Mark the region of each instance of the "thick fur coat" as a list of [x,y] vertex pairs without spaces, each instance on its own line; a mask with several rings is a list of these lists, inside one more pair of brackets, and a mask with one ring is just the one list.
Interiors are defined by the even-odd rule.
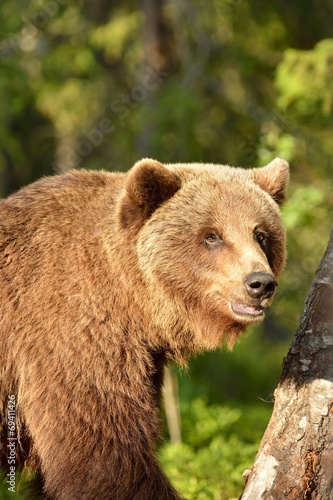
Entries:
[[[16,465],[37,471],[47,498],[59,500],[174,500],[180,498],[162,472],[155,457],[155,446],[159,433],[159,403],[164,364],[171,359],[183,365],[189,355],[226,344],[232,345],[247,325],[262,320],[265,308],[271,304],[276,283],[285,262],[285,234],[277,206],[283,202],[288,178],[288,165],[279,159],[260,169],[244,169],[213,165],[189,164],[163,165],[151,159],[140,160],[128,173],[74,171],[62,176],[44,178],[0,202],[0,395],[3,409],[0,413],[2,468],[8,468],[7,430],[7,399],[14,394],[16,399]],[[265,276],[267,283],[260,283],[259,276]]]

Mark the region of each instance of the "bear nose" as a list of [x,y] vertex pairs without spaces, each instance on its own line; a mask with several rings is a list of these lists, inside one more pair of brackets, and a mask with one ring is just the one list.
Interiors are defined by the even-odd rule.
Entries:
[[277,285],[277,282],[272,274],[261,272],[251,273],[246,279],[245,282],[247,292],[251,298],[262,299],[271,297],[274,293]]

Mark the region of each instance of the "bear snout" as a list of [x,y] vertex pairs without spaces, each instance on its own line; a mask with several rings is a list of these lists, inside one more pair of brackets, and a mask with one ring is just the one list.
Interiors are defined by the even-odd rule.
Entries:
[[261,300],[270,298],[274,293],[277,286],[277,282],[275,278],[272,274],[263,272],[256,272],[247,276],[245,283],[246,291],[250,297],[256,299]]

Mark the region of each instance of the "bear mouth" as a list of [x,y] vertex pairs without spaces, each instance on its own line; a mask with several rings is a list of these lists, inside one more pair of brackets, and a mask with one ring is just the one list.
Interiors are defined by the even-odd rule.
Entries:
[[264,315],[264,311],[262,306],[254,306],[236,303],[231,303],[231,308],[234,313],[239,316],[245,316],[254,318],[258,318]]

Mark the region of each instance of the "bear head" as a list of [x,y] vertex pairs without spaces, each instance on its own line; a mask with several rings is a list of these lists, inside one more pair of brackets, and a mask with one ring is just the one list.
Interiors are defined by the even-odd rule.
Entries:
[[125,187],[118,205],[119,231],[129,237],[142,278],[144,293],[149,295],[151,325],[160,331],[159,342],[164,344],[179,357],[184,353],[215,348],[225,341],[231,347],[240,333],[244,331],[247,325],[260,322],[264,317],[264,309],[271,304],[280,274],[285,262],[285,231],[281,220],[279,207],[284,201],[289,175],[288,164],[279,158],[262,168],[245,169],[213,164],[163,164],[149,159],[143,159],[136,164],[128,174]]

